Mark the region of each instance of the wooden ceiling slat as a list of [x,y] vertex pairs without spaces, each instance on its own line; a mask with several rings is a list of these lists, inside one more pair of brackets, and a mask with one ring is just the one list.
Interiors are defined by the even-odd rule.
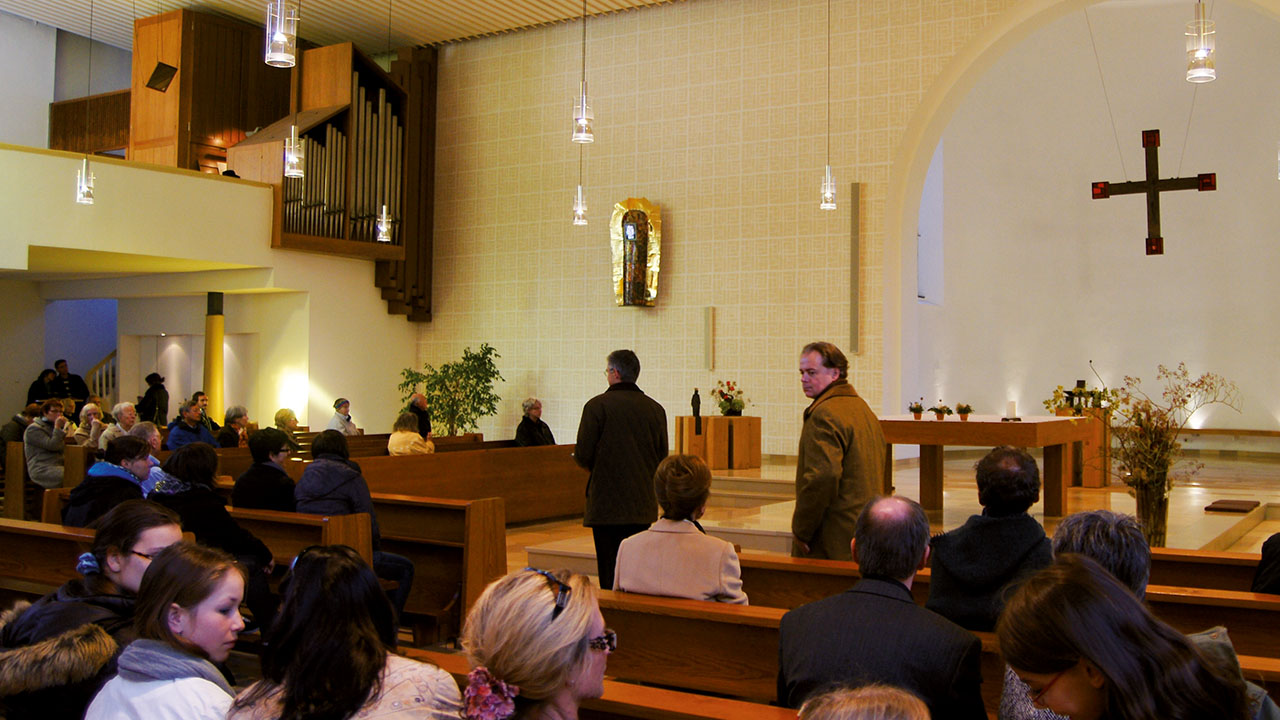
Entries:
[[[408,45],[438,44],[543,25],[581,17],[581,3],[571,0],[437,0],[412,3],[399,0],[392,7],[393,39]],[[366,0],[328,0],[310,3],[304,0],[302,7],[301,34],[306,39],[324,44],[351,40],[363,49],[374,48],[376,53],[386,48],[386,6]],[[0,0],[0,10],[83,36],[89,36],[89,1]],[[250,23],[262,23],[266,0],[141,0],[137,2],[137,15],[144,17],[183,7],[238,18]],[[93,39],[125,49],[131,48],[134,0],[94,0]],[[609,13],[680,0],[588,0],[588,15]]]

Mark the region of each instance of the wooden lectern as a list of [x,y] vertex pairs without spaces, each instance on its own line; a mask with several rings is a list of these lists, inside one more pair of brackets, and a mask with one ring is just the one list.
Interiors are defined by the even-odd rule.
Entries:
[[698,435],[694,416],[676,416],[676,453],[700,456],[712,470],[759,468],[761,464],[761,418],[753,416],[702,416],[702,433]]

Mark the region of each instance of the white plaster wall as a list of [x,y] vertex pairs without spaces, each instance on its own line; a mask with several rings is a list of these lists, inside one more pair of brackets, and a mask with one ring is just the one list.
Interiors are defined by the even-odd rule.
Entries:
[[[1197,87],[1185,82],[1182,30],[1190,8],[1184,4],[1108,3],[1088,9],[1119,139],[1113,135],[1083,12],[1074,13],[1037,32],[998,61],[963,102],[945,133],[945,304],[918,308],[919,375],[903,396],[971,402],[978,412],[999,412],[1006,399],[1016,399],[1023,414],[1043,412],[1040,403],[1056,385],[1094,379],[1087,364],[1092,359],[1106,383],[1117,386],[1127,373],[1153,382],[1156,365],[1186,361],[1194,374],[1212,369],[1238,383],[1246,399],[1242,416],[1218,409],[1196,417],[1195,426],[1277,429],[1280,411],[1279,331],[1271,316],[1280,298],[1274,277],[1280,255],[1274,236],[1280,221],[1280,183],[1276,178],[1276,142],[1280,135],[1280,48],[1275,42],[1280,24],[1265,15],[1228,3],[1213,4],[1218,33],[1218,81]],[[1140,195],[1091,201],[1090,182],[1143,179],[1141,130],[1161,129],[1160,176],[1217,172],[1217,192],[1182,191],[1161,195],[1164,256],[1144,256],[1145,205]]]
[[54,28],[0,11],[0,80],[4,101],[0,103],[0,142],[46,148],[48,144],[48,104],[54,100],[54,91],[56,32]]
[[27,389],[44,367],[44,315],[46,303],[39,295],[36,284],[29,281],[6,278],[0,280],[0,306],[5,309],[0,315],[0,335],[4,340],[6,350],[0,354],[0,412],[7,416],[19,411],[25,406]]
[[[58,101],[130,88],[132,55],[130,51],[119,48],[94,40],[92,44],[92,59],[89,54],[90,42],[88,38],[72,33],[61,30],[57,32],[56,53],[56,68],[54,80],[54,101]],[[88,92],[87,75],[90,71],[90,59],[92,63],[92,89]]]

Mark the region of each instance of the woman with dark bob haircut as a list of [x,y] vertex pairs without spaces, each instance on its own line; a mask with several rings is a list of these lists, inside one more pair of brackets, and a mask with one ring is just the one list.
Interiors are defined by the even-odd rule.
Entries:
[[398,712],[422,718],[457,719],[461,706],[461,697],[455,680],[441,669],[389,653],[395,645],[397,631],[392,607],[372,570],[354,550],[344,545],[308,548],[296,559],[278,621],[262,654],[263,679],[239,695],[227,717],[237,720],[263,720],[279,718],[339,719],[360,716],[380,717]]
[[741,604],[748,604],[748,598],[742,590],[740,562],[732,544],[722,539],[706,535],[696,520],[704,513],[710,492],[711,474],[703,459],[692,455],[670,455],[660,462],[654,476],[655,492],[662,511],[662,517],[645,531],[625,539],[619,548],[613,590]]
[[1248,717],[1244,680],[1207,659],[1185,636],[1152,616],[1130,591],[1098,564],[1084,556],[1067,554],[1023,583],[1007,602],[996,629],[1001,651],[1010,667],[1028,686],[1034,705],[1077,720],[1189,720],[1196,718],[1242,719]]

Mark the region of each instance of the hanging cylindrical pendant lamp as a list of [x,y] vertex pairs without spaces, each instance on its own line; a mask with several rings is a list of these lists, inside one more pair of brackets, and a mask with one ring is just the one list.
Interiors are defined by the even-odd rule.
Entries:
[[265,51],[265,63],[274,67],[291,67],[295,66],[297,30],[300,9],[298,0],[270,0],[267,7],[265,35],[266,46]]
[[94,176],[90,169],[87,155],[82,161],[81,167],[77,169],[76,178],[76,203],[81,204],[90,205],[94,204]]
[[305,173],[305,149],[303,143],[303,139],[298,137],[298,129],[296,125],[291,125],[290,137],[284,141],[284,176],[290,178],[303,178]]
[[577,196],[573,201],[573,224],[578,225],[586,225],[586,196],[582,194],[582,147],[577,148]]
[[574,104],[573,115],[573,129],[571,137],[572,142],[585,144],[594,142],[592,123],[594,117],[587,91],[587,82],[585,74],[586,58],[586,0],[583,0],[582,19],[581,74],[580,94]]
[[[76,173],[76,191],[75,200],[77,204],[90,205],[95,203],[94,190],[94,176],[90,168],[87,153]],[[92,92],[93,29],[94,23],[94,2],[90,0],[88,68],[86,84],[85,111],[85,146],[86,153],[90,151],[88,99]]]
[[830,0],[827,1],[827,55],[826,59],[827,71],[827,86],[826,109],[827,113],[826,144],[826,161],[824,176],[821,187],[820,210],[837,210],[835,181],[832,175],[830,163],[830,77],[831,71],[830,48],[831,27],[830,8]]
[[583,187],[580,183],[577,187],[576,198],[573,205],[573,219],[572,224],[576,226],[584,226],[588,224],[586,216],[587,208]]
[[822,210],[833,210],[837,209],[836,200],[836,188],[830,165],[826,165],[824,178],[822,182],[820,208]]
[[383,203],[380,216],[378,216],[376,226],[377,231],[376,240],[381,243],[392,243],[392,220],[389,214],[387,205]]
[[1204,83],[1212,81],[1216,78],[1216,73],[1214,56],[1215,50],[1215,32],[1214,21],[1205,18],[1205,9],[1202,1],[1198,1],[1195,6],[1195,15],[1193,20],[1187,23],[1185,34],[1186,38],[1187,66],[1186,81],[1194,83]]

